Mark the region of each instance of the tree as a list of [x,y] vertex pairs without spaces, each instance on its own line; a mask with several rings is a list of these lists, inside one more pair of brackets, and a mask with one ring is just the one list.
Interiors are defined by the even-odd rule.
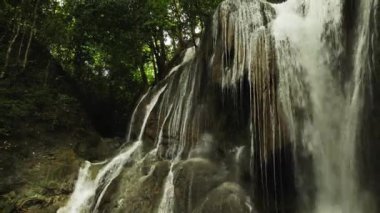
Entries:
[[147,87],[163,79],[174,64],[173,58],[190,45],[194,45],[218,1],[211,0],[205,1],[163,0],[24,0],[8,1],[0,1],[0,31],[0,56],[3,60],[0,66],[0,78],[9,80],[12,85],[34,81],[39,84],[47,86],[49,77],[55,75],[51,72],[58,72],[70,83],[72,92],[82,103],[92,117],[104,116],[104,120],[97,123],[106,122],[106,117],[114,117],[122,120],[108,122],[118,123],[125,125],[127,116],[138,97]]

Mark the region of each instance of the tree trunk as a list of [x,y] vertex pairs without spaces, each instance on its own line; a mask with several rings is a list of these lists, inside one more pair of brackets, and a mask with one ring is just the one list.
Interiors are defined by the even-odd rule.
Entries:
[[140,70],[141,77],[145,88],[146,87],[148,86],[148,81],[147,76],[145,72],[144,65],[144,64],[143,62],[140,66],[139,70]]
[[29,38],[25,52],[25,53],[22,65],[22,70],[24,70],[27,64],[29,52],[33,36],[34,32],[34,31],[33,27],[30,31]]
[[160,30],[159,33],[159,57],[157,63],[158,61],[158,74],[159,80],[161,80],[166,76],[167,72],[166,64],[167,60],[166,47],[165,45],[164,34],[163,30]]
[[197,37],[197,35],[195,31],[196,27],[196,23],[192,22],[190,23],[191,27],[190,25],[191,31],[192,36],[191,34],[192,41],[194,46],[197,47],[196,41]]
[[179,4],[176,0],[173,0],[173,2],[175,9],[175,18],[177,19],[178,23],[176,31],[177,31],[178,39],[178,48],[183,49],[185,45],[186,42],[185,42],[183,34],[183,31],[182,31],[184,27],[182,26],[185,25],[181,22],[181,18],[182,12],[180,11]]
[[165,60],[163,57],[162,49],[159,42],[158,42],[156,38],[153,37],[152,40],[152,47],[154,59],[156,66],[155,80],[157,81],[161,80],[164,72],[165,66]]
[[34,9],[33,16],[33,20],[32,25],[30,31],[29,38],[27,46],[25,53],[23,62],[22,66],[22,70],[24,70],[27,64],[29,52],[30,48],[34,33],[35,33],[35,27],[37,16],[37,11],[39,3],[39,0],[37,0]]
[[[23,31],[21,38],[20,45],[19,43],[19,48],[17,58],[17,63],[21,62],[20,61],[21,54],[22,50],[22,48],[24,45],[25,31]],[[24,24],[23,26],[25,26]]]
[[158,80],[158,78],[157,74],[158,76],[157,62],[156,57],[154,52],[154,48],[153,45],[154,47],[153,43],[151,46],[152,52],[151,54],[153,67],[154,73],[154,82],[155,84]]
[[15,34],[14,35],[12,39],[10,40],[8,48],[6,54],[5,60],[4,67],[0,75],[0,79],[4,78],[6,71],[7,68],[9,63],[9,58],[12,51],[13,46],[16,40],[19,35],[20,27],[20,25],[17,25]]

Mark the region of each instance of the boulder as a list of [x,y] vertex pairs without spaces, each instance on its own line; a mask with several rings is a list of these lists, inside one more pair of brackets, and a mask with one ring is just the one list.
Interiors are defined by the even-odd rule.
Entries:
[[232,182],[225,182],[210,192],[203,201],[193,212],[194,213],[251,213],[255,213],[249,199],[245,194],[244,190],[237,184]]

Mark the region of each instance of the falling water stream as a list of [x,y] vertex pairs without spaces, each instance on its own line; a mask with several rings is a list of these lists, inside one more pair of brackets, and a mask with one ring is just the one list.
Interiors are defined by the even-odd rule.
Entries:
[[[176,131],[179,126],[176,122],[183,121],[184,123],[180,134],[182,135],[181,138],[184,138],[183,134],[185,134],[187,125],[186,121],[189,115],[188,115],[191,108],[191,97],[195,81],[193,78],[192,81],[186,83],[180,88],[185,90],[180,92],[180,97],[175,101],[180,104],[174,111],[174,116],[171,117],[168,132],[172,132]],[[183,150],[183,146],[182,148],[176,150],[172,150],[173,159],[171,160],[169,172],[165,180],[163,188],[163,194],[160,203],[158,207],[158,213],[170,213],[174,212],[175,199],[174,192],[174,179],[173,168],[180,159]],[[176,71],[183,65],[194,59],[195,49],[190,47],[186,52],[181,64],[177,66],[172,69],[171,73]],[[156,150],[160,147],[163,137],[164,126],[168,121],[170,115],[171,115],[173,107],[172,103],[167,110],[166,115],[161,128],[160,129]],[[190,96],[185,96],[187,87],[190,87]],[[192,70],[188,68],[184,71],[189,72]],[[165,99],[171,98],[170,96],[166,96]],[[188,77],[190,73],[188,73],[184,76]],[[184,118],[181,117],[184,116]]]
[[[314,212],[323,213],[369,212],[361,201],[361,193],[359,189],[357,173],[356,150],[360,128],[360,117],[364,99],[364,83],[369,71],[366,65],[368,55],[369,35],[369,22],[373,1],[369,0],[359,2],[359,26],[355,48],[353,71],[348,80],[341,87],[341,81],[338,77],[342,74],[349,75],[336,65],[343,52],[343,39],[342,19],[343,1],[337,0],[306,1],[290,0],[285,3],[275,6],[278,16],[274,22],[273,30],[276,40],[280,78],[280,99],[287,116],[294,141],[297,130],[302,129],[300,141],[307,151],[312,154],[316,186],[316,206]],[[296,118],[295,112],[297,108],[304,110],[304,118]]]

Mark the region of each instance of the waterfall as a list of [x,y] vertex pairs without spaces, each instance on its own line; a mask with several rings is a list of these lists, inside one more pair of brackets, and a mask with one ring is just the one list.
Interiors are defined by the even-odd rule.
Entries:
[[[280,79],[279,94],[282,106],[286,114],[293,141],[301,143],[293,146],[301,146],[312,155],[316,186],[316,199],[314,213],[368,212],[361,200],[357,174],[357,164],[356,149],[360,124],[360,117],[363,104],[364,92],[363,87],[369,72],[366,62],[368,57],[369,33],[369,21],[372,5],[371,1],[360,1],[360,16],[358,24],[359,28],[355,46],[354,68],[348,80],[341,86],[340,74],[349,75],[348,71],[341,70],[341,66],[337,65],[344,51],[342,31],[342,1],[338,0],[308,1],[290,0],[285,3],[274,6],[278,14],[273,26],[273,32],[276,39],[276,46]],[[295,114],[302,110],[302,116]],[[300,136],[296,137],[301,128]]]
[[89,169],[91,165],[91,163],[87,161],[86,161],[84,167],[80,168],[77,181],[75,187],[74,191],[68,202],[68,204],[64,207],[58,210],[58,213],[69,213],[80,212],[82,208],[86,208],[87,203],[88,199],[92,196],[94,185],[93,187],[94,182],[90,180],[90,176]]
[[[263,212],[374,213],[367,193],[360,184],[358,147],[360,143],[363,112],[365,108],[367,87],[373,75],[373,59],[370,51],[376,48],[374,42],[375,31],[369,24],[375,16],[374,8],[378,7],[378,0],[363,0],[355,4],[357,12],[352,20],[352,31],[346,36],[344,6],[343,0],[290,0],[277,4],[259,0],[224,0],[214,14],[211,26],[206,31],[198,47],[192,47],[181,53],[182,61],[170,70],[166,77],[142,96],[135,109],[128,127],[127,142],[115,156],[101,165],[88,162],[80,169],[74,191],[66,205],[57,211],[61,213],[96,212],[112,206],[119,212],[132,212],[142,208],[141,212],[173,213],[178,212],[218,212],[227,207],[236,212]],[[152,186],[152,192],[138,193],[140,188],[122,185],[106,207],[103,201],[110,184],[118,177],[129,162],[133,163],[136,174],[125,181],[141,187]],[[134,202],[138,203],[133,208],[127,209]],[[95,166],[100,169],[97,173]]]

